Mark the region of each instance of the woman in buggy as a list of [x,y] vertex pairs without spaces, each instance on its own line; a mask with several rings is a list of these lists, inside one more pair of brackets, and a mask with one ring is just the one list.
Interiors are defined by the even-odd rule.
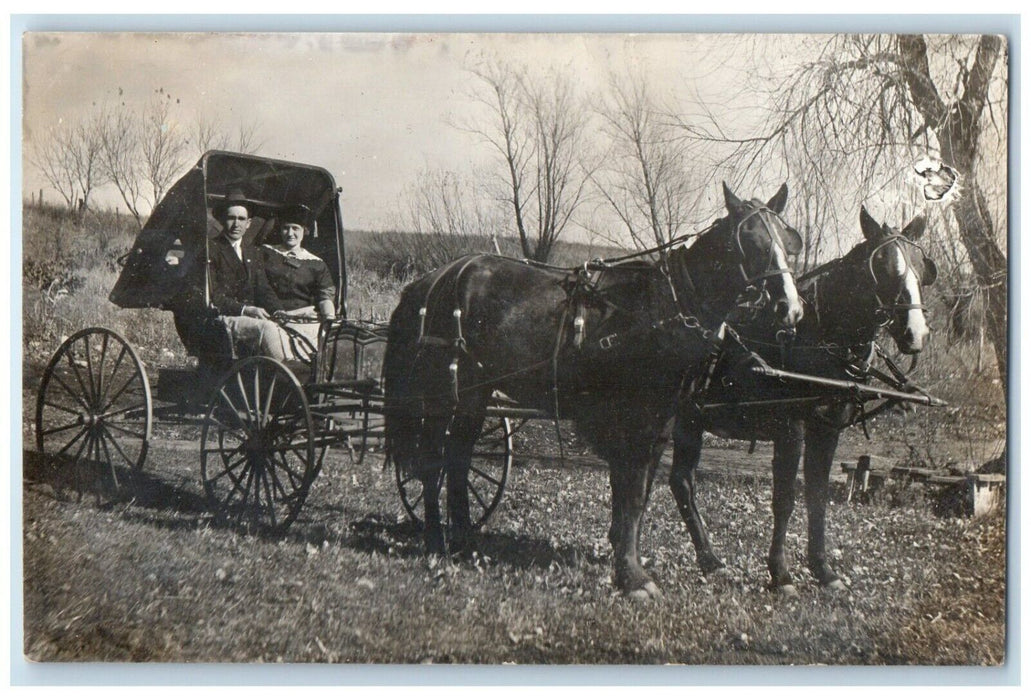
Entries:
[[290,353],[297,359],[307,359],[317,344],[319,322],[335,317],[334,299],[336,290],[329,268],[322,259],[302,247],[303,241],[310,229],[311,213],[304,205],[286,206],[277,216],[281,243],[261,246],[260,254],[266,278],[281,307],[272,317],[288,323],[287,327],[297,332],[304,340],[291,338],[289,344]]

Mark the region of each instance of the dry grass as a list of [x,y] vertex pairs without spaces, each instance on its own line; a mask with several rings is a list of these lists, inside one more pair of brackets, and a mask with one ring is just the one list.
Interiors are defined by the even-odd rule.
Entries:
[[[694,563],[691,548],[667,490],[658,482],[643,538],[647,564],[666,591],[664,600],[642,606],[617,595],[610,584],[611,554],[607,539],[608,487],[604,470],[532,463],[519,465],[500,509],[477,543],[477,553],[459,562],[429,562],[421,553],[420,535],[402,521],[391,473],[382,471],[377,459],[359,467],[338,453],[317,483],[300,519],[283,539],[250,538],[215,526],[202,508],[192,456],[196,444],[166,443],[154,452],[147,485],[136,503],[110,506],[55,500],[48,484],[31,484],[25,494],[25,653],[37,660],[241,661],[439,663],[931,664],[998,664],[1004,649],[1005,539],[1002,517],[978,520],[936,519],[925,503],[904,507],[831,505],[829,531],[832,561],[850,584],[847,593],[829,596],[803,572],[803,526],[797,516],[788,542],[802,592],[799,600],[781,600],[766,591],[765,555],[771,524],[769,479],[717,473],[703,476],[701,504],[732,575],[707,582]],[[731,449],[715,459],[747,466],[747,455]]]

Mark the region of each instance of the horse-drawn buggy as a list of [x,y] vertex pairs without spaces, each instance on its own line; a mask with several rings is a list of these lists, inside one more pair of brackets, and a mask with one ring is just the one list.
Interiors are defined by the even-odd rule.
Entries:
[[[641,520],[660,455],[672,435],[675,449],[670,483],[705,571],[719,567],[694,501],[694,478],[703,428],[776,440],[782,501],[788,472],[793,483],[802,438],[828,444],[823,435],[863,416],[863,403],[875,399],[936,404],[893,366],[887,374],[871,367],[877,334],[886,327],[904,352],[917,352],[923,341],[921,287],[933,281],[930,262],[912,241],[915,236],[863,219],[864,242],[852,255],[810,276],[799,295],[788,259],[801,247],[801,236],[782,219],[787,187],[768,201],[739,199],[724,185],[726,213],[704,231],[640,253],[566,269],[486,254],[462,257],[407,286],[390,322],[348,318],[345,243],[336,183],[323,168],[234,153],[210,152],[168,191],[135,241],[109,299],[120,307],[171,310],[185,348],[198,359],[196,369],[163,368],[155,391],[140,356],[121,335],[103,328],[88,328],[69,337],[54,354],[42,378],[36,409],[36,446],[50,468],[80,473],[82,464],[100,465],[115,485],[143,469],[154,421],[195,421],[199,428],[199,473],[210,507],[220,518],[253,531],[281,532],[295,520],[331,449],[342,449],[359,461],[370,443],[383,441],[406,512],[423,523],[430,552],[459,548],[499,505],[513,459],[513,434],[528,419],[571,420],[610,469],[615,584],[630,593],[652,596],[656,591],[637,554]],[[312,312],[265,315],[246,304],[216,314],[214,258],[230,225],[225,216],[238,192],[246,193],[245,252],[276,244],[288,210],[303,209],[306,253],[324,262],[332,281]],[[279,341],[279,355],[246,350],[252,329]],[[822,570],[822,520],[809,565],[826,584],[835,577]],[[826,455],[810,470],[807,447],[806,481],[825,489]],[[776,507],[778,539],[791,507]],[[866,383],[872,376],[888,381],[881,389]],[[197,305],[182,305],[186,288]],[[851,301],[848,309],[837,308],[843,294]],[[205,313],[213,325],[194,324]],[[819,420],[836,428],[818,431]],[[806,501],[818,508],[819,493]]]

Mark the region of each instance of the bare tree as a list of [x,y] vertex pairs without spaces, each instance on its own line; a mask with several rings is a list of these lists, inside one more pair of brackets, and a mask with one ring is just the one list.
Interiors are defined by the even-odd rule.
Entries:
[[106,182],[101,160],[102,143],[101,116],[99,112],[93,112],[71,126],[61,126],[48,132],[33,144],[30,160],[39,170],[47,181],[56,189],[70,208],[88,209],[92,192]]
[[401,197],[401,218],[397,226],[403,233],[394,240],[389,234],[383,237],[388,251],[395,257],[403,256],[402,266],[407,270],[419,272],[429,271],[469,252],[501,251],[497,236],[500,229],[499,212],[480,196],[470,181],[449,170],[427,170],[420,173],[413,182],[406,187]]
[[487,117],[483,122],[465,125],[465,129],[478,135],[498,153],[502,161],[502,199],[510,207],[524,257],[545,262],[576,211],[586,200],[586,187],[590,173],[582,157],[587,150],[586,134],[589,124],[589,114],[583,101],[576,93],[572,79],[553,71],[537,79],[526,69],[496,60],[487,60],[470,70],[480,80],[474,97],[486,110]]
[[142,227],[145,212],[157,204],[187,165],[188,139],[184,129],[176,121],[173,97],[160,88],[156,95],[139,111],[123,105],[119,108],[107,110],[101,120],[101,151],[104,173],[117,189],[129,211]]
[[687,142],[679,138],[677,127],[667,115],[668,109],[660,108],[645,75],[612,76],[608,92],[597,110],[602,122],[602,131],[610,143],[610,149],[593,175],[592,180],[606,205],[616,215],[629,236],[640,249],[665,244],[683,232],[696,199],[689,166]]
[[811,56],[786,78],[772,83],[770,117],[752,133],[732,134],[714,119],[707,126],[683,122],[688,139],[727,149],[721,165],[737,170],[766,169],[777,160],[797,181],[819,183],[830,201],[842,200],[853,212],[866,198],[891,192],[901,208],[917,206],[912,166],[922,155],[936,157],[961,174],[963,193],[948,206],[948,215],[954,219],[974,275],[987,296],[988,333],[995,349],[1001,376],[1005,380],[1007,368],[1007,263],[1003,245],[1005,230],[1005,165],[1007,78],[1008,70],[1004,40],[998,36],[839,35],[810,38],[808,46],[797,41],[796,55]]
[[258,120],[238,124],[234,131],[226,127],[220,118],[216,116],[201,116],[195,121],[190,137],[197,157],[210,150],[223,150],[249,154],[254,154],[262,148],[263,142],[260,138],[260,126]]
[[141,115],[142,127],[140,142],[144,176],[150,190],[149,203],[151,207],[161,200],[167,190],[171,186],[187,165],[187,155],[188,139],[183,127],[176,122],[172,95],[159,90],[159,95],[151,100]]
[[124,108],[105,111],[102,123],[102,163],[105,174],[118,191],[129,212],[136,220],[139,226],[143,226],[143,217],[141,210],[144,184],[143,167],[139,155],[140,151],[141,129],[134,112]]
[[69,209],[74,208],[76,195],[76,181],[68,146],[72,136],[67,127],[59,126],[37,136],[34,140],[29,159],[47,181],[65,201]]

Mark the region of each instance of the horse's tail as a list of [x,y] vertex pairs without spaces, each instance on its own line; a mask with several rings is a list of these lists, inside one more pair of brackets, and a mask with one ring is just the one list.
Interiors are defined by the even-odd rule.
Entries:
[[419,311],[422,302],[417,292],[412,291],[419,283],[414,283],[405,289],[397,306],[391,316],[388,332],[388,338],[382,365],[385,405],[384,447],[387,459],[409,471],[411,461],[416,453],[416,446],[420,425],[415,404],[418,398],[413,373],[417,360]]
[[387,457],[409,474],[417,467],[417,457],[421,450],[440,448],[438,430],[433,430],[453,407],[452,398],[458,390],[453,386],[449,364],[454,352],[451,345],[458,339],[455,328],[455,309],[464,306],[461,281],[465,270],[481,256],[472,255],[459,258],[407,286],[391,317],[383,365],[385,408],[385,450]]

